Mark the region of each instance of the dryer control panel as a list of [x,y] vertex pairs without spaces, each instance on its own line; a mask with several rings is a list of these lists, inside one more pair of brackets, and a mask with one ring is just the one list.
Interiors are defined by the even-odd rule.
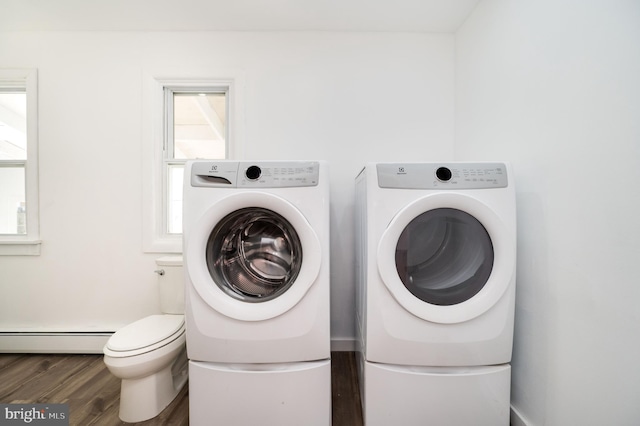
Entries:
[[507,169],[505,163],[382,163],[376,164],[379,188],[405,189],[474,189],[503,188],[508,186]]
[[318,185],[320,167],[318,162],[295,161],[277,162],[243,162],[221,161],[195,161],[191,167],[191,186],[202,187],[256,188],[310,187]]

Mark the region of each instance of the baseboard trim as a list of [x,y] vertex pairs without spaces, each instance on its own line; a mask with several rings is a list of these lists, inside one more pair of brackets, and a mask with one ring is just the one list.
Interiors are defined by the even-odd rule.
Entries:
[[338,352],[351,352],[355,351],[356,347],[355,340],[351,339],[331,339],[331,351]]
[[524,417],[512,404],[510,412],[510,422],[511,426],[528,426],[531,424],[526,421]]
[[83,332],[61,333],[4,332],[0,334],[0,353],[59,353],[82,354],[99,354],[103,353],[103,348],[109,338],[113,333],[105,332],[87,333]]

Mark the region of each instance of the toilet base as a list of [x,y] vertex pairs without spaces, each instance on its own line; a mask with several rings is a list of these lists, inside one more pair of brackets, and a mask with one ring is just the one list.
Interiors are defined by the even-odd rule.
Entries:
[[123,422],[132,423],[144,421],[153,418],[162,412],[175,398],[188,380],[188,362],[186,352],[184,348],[173,364],[152,375],[136,379],[122,379],[121,385],[119,417]]

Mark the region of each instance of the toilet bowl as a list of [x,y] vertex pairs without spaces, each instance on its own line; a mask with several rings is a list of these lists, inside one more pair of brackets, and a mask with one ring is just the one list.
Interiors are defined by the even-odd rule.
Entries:
[[173,401],[187,381],[188,362],[186,352],[186,345],[183,292],[178,288],[183,287],[180,256],[157,259],[161,296],[161,310],[166,313],[146,317],[124,327],[113,334],[104,347],[104,362],[111,373],[121,379],[120,409],[119,416],[122,421],[131,423],[147,420],[156,416]]

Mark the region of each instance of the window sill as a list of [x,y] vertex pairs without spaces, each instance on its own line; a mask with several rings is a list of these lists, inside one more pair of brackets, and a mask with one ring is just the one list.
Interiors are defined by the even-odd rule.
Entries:
[[152,237],[144,238],[143,243],[143,251],[146,253],[176,253],[174,254],[182,253],[183,248],[182,245],[182,237],[181,236],[177,237],[171,237],[159,238],[161,237],[154,238]]
[[0,239],[0,256],[9,255],[34,256],[40,255],[40,251],[42,240],[19,240],[1,241]]

